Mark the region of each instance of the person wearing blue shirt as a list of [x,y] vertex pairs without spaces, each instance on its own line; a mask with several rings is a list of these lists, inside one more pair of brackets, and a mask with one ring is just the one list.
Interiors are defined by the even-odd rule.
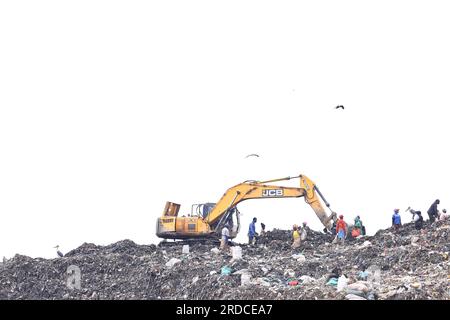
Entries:
[[257,221],[257,217],[253,218],[252,222],[250,223],[248,232],[249,244],[253,244],[256,239],[256,235],[257,235],[256,231],[256,227],[255,225]]
[[395,230],[398,230],[402,224],[401,223],[401,217],[399,213],[399,209],[395,209],[394,211],[394,215],[392,217],[392,226],[393,226]]

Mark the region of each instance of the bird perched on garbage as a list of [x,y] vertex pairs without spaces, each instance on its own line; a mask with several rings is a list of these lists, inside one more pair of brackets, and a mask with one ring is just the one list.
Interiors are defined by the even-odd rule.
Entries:
[[344,110],[345,109],[344,106],[340,105],[339,105],[334,108],[336,109],[340,109]]
[[246,156],[246,158],[254,156],[255,157],[261,157],[257,154],[250,154]]
[[64,254],[60,251],[59,250],[59,245],[56,245],[58,246],[53,247],[57,249],[57,255],[60,257],[64,257]]

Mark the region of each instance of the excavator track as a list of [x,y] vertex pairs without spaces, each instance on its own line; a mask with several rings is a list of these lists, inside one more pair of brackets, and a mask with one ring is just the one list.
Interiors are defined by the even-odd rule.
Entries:
[[158,247],[173,247],[187,245],[195,245],[197,244],[219,246],[220,242],[218,239],[208,238],[206,239],[191,239],[177,240],[173,241],[165,240],[161,241],[158,245]]

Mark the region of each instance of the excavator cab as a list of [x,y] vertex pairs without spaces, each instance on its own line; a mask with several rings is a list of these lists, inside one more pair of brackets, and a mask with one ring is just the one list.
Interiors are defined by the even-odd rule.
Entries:
[[191,208],[191,214],[192,216],[196,215],[204,219],[205,219],[210,212],[215,207],[216,203],[204,203],[202,204],[193,204]]

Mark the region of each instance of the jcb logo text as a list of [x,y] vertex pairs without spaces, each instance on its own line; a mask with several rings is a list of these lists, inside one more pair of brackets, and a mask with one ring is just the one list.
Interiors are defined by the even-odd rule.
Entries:
[[281,189],[266,189],[262,191],[262,196],[265,197],[278,197],[283,196],[283,190]]

